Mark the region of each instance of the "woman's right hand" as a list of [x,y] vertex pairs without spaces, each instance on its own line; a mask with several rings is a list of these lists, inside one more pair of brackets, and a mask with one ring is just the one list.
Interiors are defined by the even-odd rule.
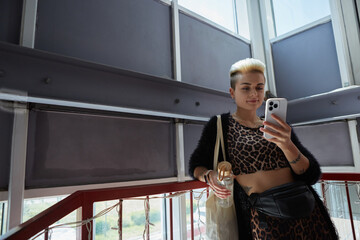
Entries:
[[226,188],[225,187],[218,184],[217,178],[217,174],[215,171],[211,171],[208,175],[208,183],[210,187],[214,192],[217,197],[224,199],[230,196],[231,195],[231,191]]

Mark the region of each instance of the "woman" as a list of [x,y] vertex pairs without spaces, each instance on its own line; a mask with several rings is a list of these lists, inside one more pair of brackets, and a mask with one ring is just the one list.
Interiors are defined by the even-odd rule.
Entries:
[[[246,59],[233,64],[230,70],[230,94],[237,106],[236,112],[221,115],[227,161],[231,163],[235,178],[234,183],[234,198],[239,228],[239,235],[241,239],[338,239],[337,234],[327,211],[319,197],[310,185],[314,184],[319,180],[321,173],[319,165],[314,156],[303,147],[289,125],[273,114],[273,118],[280,124],[280,127],[262,120],[256,115],[256,111],[263,103],[264,95],[265,75],[264,77],[265,66],[261,61],[254,59]],[[315,199],[315,206],[309,216],[299,218],[287,219],[266,215],[259,212],[250,200],[255,195],[285,184],[300,182],[304,182],[309,188]],[[232,194],[229,190],[217,184],[217,173],[212,170],[214,149],[217,131],[215,115],[205,126],[197,147],[191,156],[189,171],[191,176],[201,181],[206,181],[218,197],[225,198]],[[262,136],[265,131],[274,138],[266,139]],[[223,161],[222,154],[219,154],[219,161]]]

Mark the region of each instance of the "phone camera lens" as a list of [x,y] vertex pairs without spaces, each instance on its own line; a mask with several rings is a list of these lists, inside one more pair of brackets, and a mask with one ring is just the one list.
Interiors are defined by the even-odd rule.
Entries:
[[269,105],[271,106],[275,103],[272,102],[270,102]]
[[274,104],[274,108],[277,108],[279,106],[276,104]]
[[272,111],[273,109],[273,107],[269,107],[269,110]]

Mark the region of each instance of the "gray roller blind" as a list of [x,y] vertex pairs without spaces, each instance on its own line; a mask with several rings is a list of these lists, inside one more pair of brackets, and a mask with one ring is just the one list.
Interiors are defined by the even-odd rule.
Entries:
[[303,126],[294,127],[294,131],[298,136],[303,145],[316,157],[319,162],[321,166],[354,166],[353,158],[350,139],[348,126],[347,122],[335,122],[329,123],[315,125]]
[[174,128],[171,122],[164,120],[154,120],[115,116],[101,116],[85,114],[32,110],[30,114],[28,149],[26,172],[26,188],[50,187],[85,184],[126,181],[168,177],[176,177],[176,169],[174,149]]
[[189,167],[189,162],[191,155],[197,146],[199,140],[201,136],[202,131],[204,127],[205,123],[203,124],[185,124],[184,127],[184,147],[185,155],[184,153],[185,159],[185,168],[187,177],[189,175],[188,171]]
[[15,44],[19,44],[19,40],[20,36],[21,26],[22,10],[23,0],[1,0],[0,3],[0,41],[2,41]]
[[331,21],[274,43],[272,45],[273,63],[274,67],[276,87],[278,96],[284,97],[290,100],[330,91],[335,89],[341,87],[341,81],[336,50],[332,26]]
[[182,81],[188,83],[222,91],[228,92],[230,86],[229,79],[229,70],[231,65],[237,61],[251,56],[250,45],[220,30],[182,13],[179,15],[180,27],[181,65]]
[[172,78],[171,43],[171,20],[170,7],[153,0],[134,0],[128,1],[108,0],[104,1],[92,0],[85,1],[79,0],[38,0],[38,13],[35,44],[35,48],[47,51],[116,67],[163,77]]
[[11,147],[12,142],[13,124],[13,120],[14,116],[12,112],[8,111],[4,107],[0,101],[0,190],[8,190],[9,180],[10,167]]

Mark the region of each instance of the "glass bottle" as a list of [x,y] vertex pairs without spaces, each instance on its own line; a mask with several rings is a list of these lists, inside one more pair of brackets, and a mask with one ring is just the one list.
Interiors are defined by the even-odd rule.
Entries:
[[230,163],[225,161],[219,163],[218,168],[218,184],[225,187],[231,191],[231,195],[224,199],[221,198],[217,198],[217,204],[222,207],[225,208],[232,206],[233,202],[233,185],[232,168]]

